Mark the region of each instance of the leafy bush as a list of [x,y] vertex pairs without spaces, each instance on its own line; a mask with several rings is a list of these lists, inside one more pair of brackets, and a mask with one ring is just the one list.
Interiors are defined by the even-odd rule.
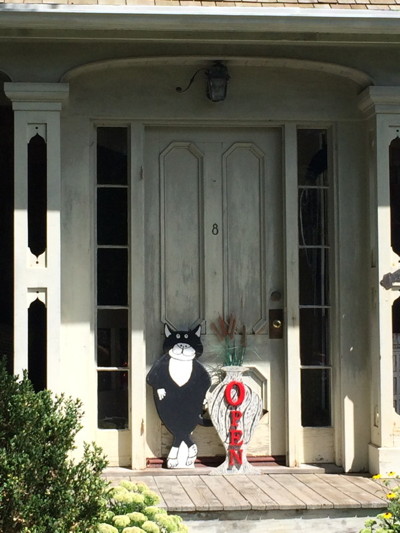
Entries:
[[165,509],[157,506],[159,499],[158,495],[141,482],[136,483],[128,481],[122,481],[118,486],[109,490],[108,495],[108,511],[104,518],[104,522],[99,525],[98,532],[101,533],[187,533],[188,527],[182,523],[182,518],[176,515],[169,515]]
[[[400,486],[398,481],[400,477],[393,472],[390,472],[387,478],[383,479],[383,483],[388,489],[386,496],[388,501],[387,512],[379,514],[374,518],[370,519],[365,522],[365,526],[359,533],[400,533]],[[373,479],[380,479],[383,477],[380,474],[373,476]]]
[[47,390],[35,393],[26,373],[21,380],[7,373],[4,359],[0,362],[0,531],[10,533],[88,533],[96,530],[106,508],[105,496],[107,484],[100,474],[107,464],[101,450],[94,445],[85,445],[83,457],[79,462],[75,462],[68,456],[74,448],[75,436],[81,428],[82,408],[79,400],[73,400],[62,395],[57,397]]

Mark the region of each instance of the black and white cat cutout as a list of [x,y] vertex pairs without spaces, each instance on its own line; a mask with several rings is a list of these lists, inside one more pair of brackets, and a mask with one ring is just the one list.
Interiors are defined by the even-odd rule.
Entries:
[[197,447],[190,436],[197,425],[211,425],[210,421],[202,417],[203,406],[206,394],[211,384],[210,376],[204,367],[197,359],[203,352],[203,347],[201,341],[201,326],[189,331],[173,331],[165,324],[165,338],[163,346],[163,354],[153,365],[147,376],[147,382],[153,389],[155,404],[160,418],[174,438],[167,460],[167,468],[186,468],[193,467],[197,456]]

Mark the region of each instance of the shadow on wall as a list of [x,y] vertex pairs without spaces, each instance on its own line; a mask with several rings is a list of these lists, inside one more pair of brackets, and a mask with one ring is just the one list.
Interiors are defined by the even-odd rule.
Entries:
[[2,282],[2,290],[0,310],[0,355],[6,355],[9,371],[13,371],[13,286],[14,282],[13,267],[13,206],[14,202],[13,149],[13,113],[10,101],[6,97],[3,90],[4,82],[11,81],[4,73],[0,72],[0,251],[0,278]]

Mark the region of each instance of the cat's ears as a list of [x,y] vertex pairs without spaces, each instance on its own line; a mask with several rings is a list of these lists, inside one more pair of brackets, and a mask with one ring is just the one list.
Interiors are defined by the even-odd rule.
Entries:
[[[166,323],[164,327],[165,337],[168,338],[172,333],[172,332],[167,324]],[[200,338],[201,334],[201,323],[194,331],[192,332]]]
[[201,333],[201,323],[194,331],[193,329],[194,334],[198,336],[200,339]]

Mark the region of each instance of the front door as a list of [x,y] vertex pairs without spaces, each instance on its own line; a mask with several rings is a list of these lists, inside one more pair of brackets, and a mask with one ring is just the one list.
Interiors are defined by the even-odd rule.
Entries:
[[[164,323],[175,329],[191,328],[201,323],[204,354],[200,360],[212,373],[222,365],[219,353],[219,345],[210,325],[221,316],[235,315],[240,330],[245,326],[247,333],[247,350],[245,364],[251,368],[249,378],[263,398],[264,414],[248,452],[254,455],[285,455],[285,372],[283,340],[279,338],[279,309],[283,309],[282,208],[281,129],[267,128],[148,127],[145,139],[145,168],[146,327],[147,365],[161,355]],[[157,417],[149,389],[147,403],[148,453],[157,457],[166,455],[171,439]],[[199,457],[222,454],[222,449],[214,429],[198,427],[194,436],[199,448]],[[271,335],[272,319],[278,334]]]

